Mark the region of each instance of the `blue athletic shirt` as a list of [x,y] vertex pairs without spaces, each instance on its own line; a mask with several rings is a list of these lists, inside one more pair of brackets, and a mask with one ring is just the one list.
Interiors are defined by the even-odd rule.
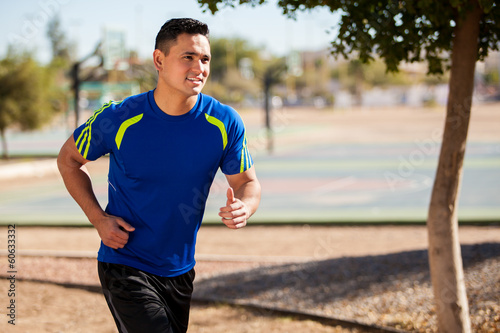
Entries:
[[106,154],[110,155],[107,213],[122,218],[134,227],[135,231],[129,233],[129,240],[123,249],[115,250],[101,243],[98,255],[98,261],[127,265],[160,276],[176,276],[191,270],[195,264],[194,255],[197,232],[201,224],[210,187],[218,169],[229,175],[247,171],[254,163],[248,151],[244,125],[241,118],[235,110],[204,94],[199,94],[196,105],[187,114],[172,117],[161,111],[154,100],[153,90],[145,93],[129,97],[121,102],[110,102],[94,113],[87,122],[75,130],[74,137],[77,148],[85,159],[94,160]]

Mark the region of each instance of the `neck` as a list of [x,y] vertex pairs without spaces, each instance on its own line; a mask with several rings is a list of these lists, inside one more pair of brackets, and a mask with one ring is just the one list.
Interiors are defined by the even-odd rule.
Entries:
[[184,114],[190,111],[196,104],[199,95],[195,95],[187,97],[177,97],[170,94],[166,94],[161,92],[157,87],[154,92],[154,99],[158,107],[165,113],[172,116],[179,116]]

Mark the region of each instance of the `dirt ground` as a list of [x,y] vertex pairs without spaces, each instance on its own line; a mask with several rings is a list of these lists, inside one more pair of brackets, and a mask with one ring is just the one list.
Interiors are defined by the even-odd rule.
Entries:
[[[10,280],[0,279],[0,332],[32,332],[37,333],[52,332],[117,332],[102,295],[87,290],[64,287],[48,283],[28,281],[36,278],[36,272],[32,274],[32,253],[50,255],[63,252],[67,255],[94,255],[100,242],[97,234],[93,228],[51,228],[19,227],[17,231],[18,269],[15,284],[16,326],[8,325],[8,311]],[[427,234],[424,226],[336,227],[301,225],[274,227],[250,226],[238,231],[229,230],[223,227],[201,227],[197,246],[197,259],[202,279],[207,263],[214,262],[282,262],[305,261],[352,256],[379,255],[427,248]],[[332,130],[308,134],[310,139],[326,142],[367,142],[376,141],[389,142],[431,138],[442,128],[444,116],[443,110],[377,110],[326,112],[317,111],[281,113],[274,120],[277,129],[275,145],[280,148],[305,139],[286,131],[278,132],[285,125],[290,128],[305,121],[318,124],[329,122],[333,126]],[[316,322],[273,316],[267,313],[222,305],[205,305],[194,303],[191,314],[189,333],[208,332],[355,332],[323,325]],[[469,135],[471,141],[499,141],[498,127],[500,120],[499,105],[490,105],[473,110]],[[475,227],[465,226],[460,229],[461,244],[474,244],[490,242],[500,243],[500,227]],[[0,227],[1,241],[0,274],[7,277],[6,237],[8,228]],[[81,268],[79,278],[97,284],[95,271]],[[42,263],[40,270],[52,269],[45,276],[64,275],[63,270]],[[261,123],[261,114],[244,114],[247,125]],[[14,186],[16,181],[9,181],[7,185]]]
[[[18,302],[16,326],[9,325],[4,315],[0,324],[0,331],[7,333],[11,332],[40,333],[44,332],[85,333],[91,332],[102,333],[112,333],[117,331],[108,309],[102,296],[96,293],[77,289],[70,289],[54,285],[29,282],[18,282],[17,286],[20,295]],[[278,318],[264,313],[221,305],[202,305],[194,303],[192,307],[189,332],[204,332],[208,333],[219,332],[342,332],[342,330],[322,325],[312,321],[299,321],[288,318]],[[6,288],[5,284],[2,280],[2,291]]]

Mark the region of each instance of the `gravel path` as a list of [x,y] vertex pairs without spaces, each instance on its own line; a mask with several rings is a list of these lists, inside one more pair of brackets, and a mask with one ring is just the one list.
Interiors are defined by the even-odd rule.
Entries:
[[[210,298],[223,298],[231,300],[252,302],[268,306],[297,310],[348,320],[393,327],[414,332],[436,332],[432,290],[430,284],[426,251],[411,251],[380,256],[352,257],[296,264],[277,265],[228,274],[215,278],[198,281],[196,296]],[[493,243],[462,247],[466,282],[472,320],[473,332],[500,332],[500,300],[499,296],[500,284],[500,244]]]

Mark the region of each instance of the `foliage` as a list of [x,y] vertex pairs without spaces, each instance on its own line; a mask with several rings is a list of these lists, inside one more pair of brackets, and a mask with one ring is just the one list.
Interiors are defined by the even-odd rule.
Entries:
[[245,40],[238,38],[227,39],[225,38],[214,39],[210,42],[212,58],[211,59],[211,78],[217,81],[221,80],[227,73],[229,68],[237,68],[242,60],[246,58],[251,60],[254,67],[258,66],[260,59],[259,55],[261,51],[261,49],[251,45]]
[[206,6],[212,13],[212,14],[218,11],[219,9],[219,4],[222,4],[223,6],[227,6],[234,7],[236,3],[237,4],[241,5],[242,4],[248,4],[254,6],[263,4],[267,1],[265,0],[237,0],[239,1],[231,0],[198,0],[198,2],[204,6]]
[[[210,79],[204,91],[226,103],[239,103],[249,96],[256,98],[259,92],[259,85],[255,78],[259,76],[262,71],[263,65],[263,61],[260,56],[261,49],[250,45],[247,41],[238,38],[228,39],[224,38],[216,39],[211,39],[211,70]],[[250,77],[246,77],[242,74],[241,65],[245,60],[250,66]]]
[[5,138],[5,130],[9,127],[16,125],[22,130],[30,130],[38,128],[45,124],[52,118],[55,113],[61,109],[61,99],[60,90],[54,88],[54,80],[55,76],[52,67],[41,67],[33,58],[30,54],[16,54],[11,48],[6,57],[0,61],[0,133],[2,137],[4,146],[3,151],[4,157],[7,157]]
[[[131,79],[138,83],[139,83],[141,93],[151,90],[152,90],[156,87],[158,75],[152,59],[147,59],[149,60],[143,62],[135,61],[131,63],[128,73]],[[131,57],[136,57],[134,53]]]
[[47,29],[47,36],[50,42],[52,54],[52,62],[56,63],[60,66],[69,66],[72,56],[71,54],[74,47],[68,42],[66,36],[62,30],[61,25],[60,18],[56,16],[48,22]]
[[485,73],[484,79],[486,84],[488,85],[492,85],[496,86],[500,85],[500,79],[499,72],[495,69],[488,69]]
[[[428,65],[428,72],[432,74],[442,74],[448,65],[449,54],[451,50],[456,22],[470,9],[473,2],[466,0],[435,1],[431,0],[387,0],[383,1],[361,0],[356,1],[348,0],[278,0],[277,5],[282,8],[284,14],[294,18],[297,11],[310,10],[317,7],[328,7],[331,12],[340,10],[343,14],[339,26],[337,38],[331,42],[333,54],[347,57],[355,51],[361,61],[365,63],[373,60],[376,54],[384,60],[388,71],[397,71],[401,62],[415,62],[426,61]],[[484,14],[481,20],[479,43],[477,54],[478,60],[483,60],[487,55],[489,50],[498,50],[500,39],[500,6],[493,0],[478,0]],[[233,6],[237,4],[249,4],[253,6],[266,2],[262,0],[198,0],[198,3],[213,13],[217,12],[221,6]]]
[[353,60],[349,62],[340,63],[337,67],[332,70],[331,77],[339,81],[341,85],[351,91],[355,90],[355,85],[360,83],[367,89],[374,87],[378,87],[385,88],[391,86],[407,86],[420,83],[429,85],[444,84],[448,82],[449,76],[448,72],[440,76],[428,76],[421,73],[412,71],[409,69],[402,68],[397,72],[387,72],[383,61],[378,59],[368,63],[362,63],[358,60]]

